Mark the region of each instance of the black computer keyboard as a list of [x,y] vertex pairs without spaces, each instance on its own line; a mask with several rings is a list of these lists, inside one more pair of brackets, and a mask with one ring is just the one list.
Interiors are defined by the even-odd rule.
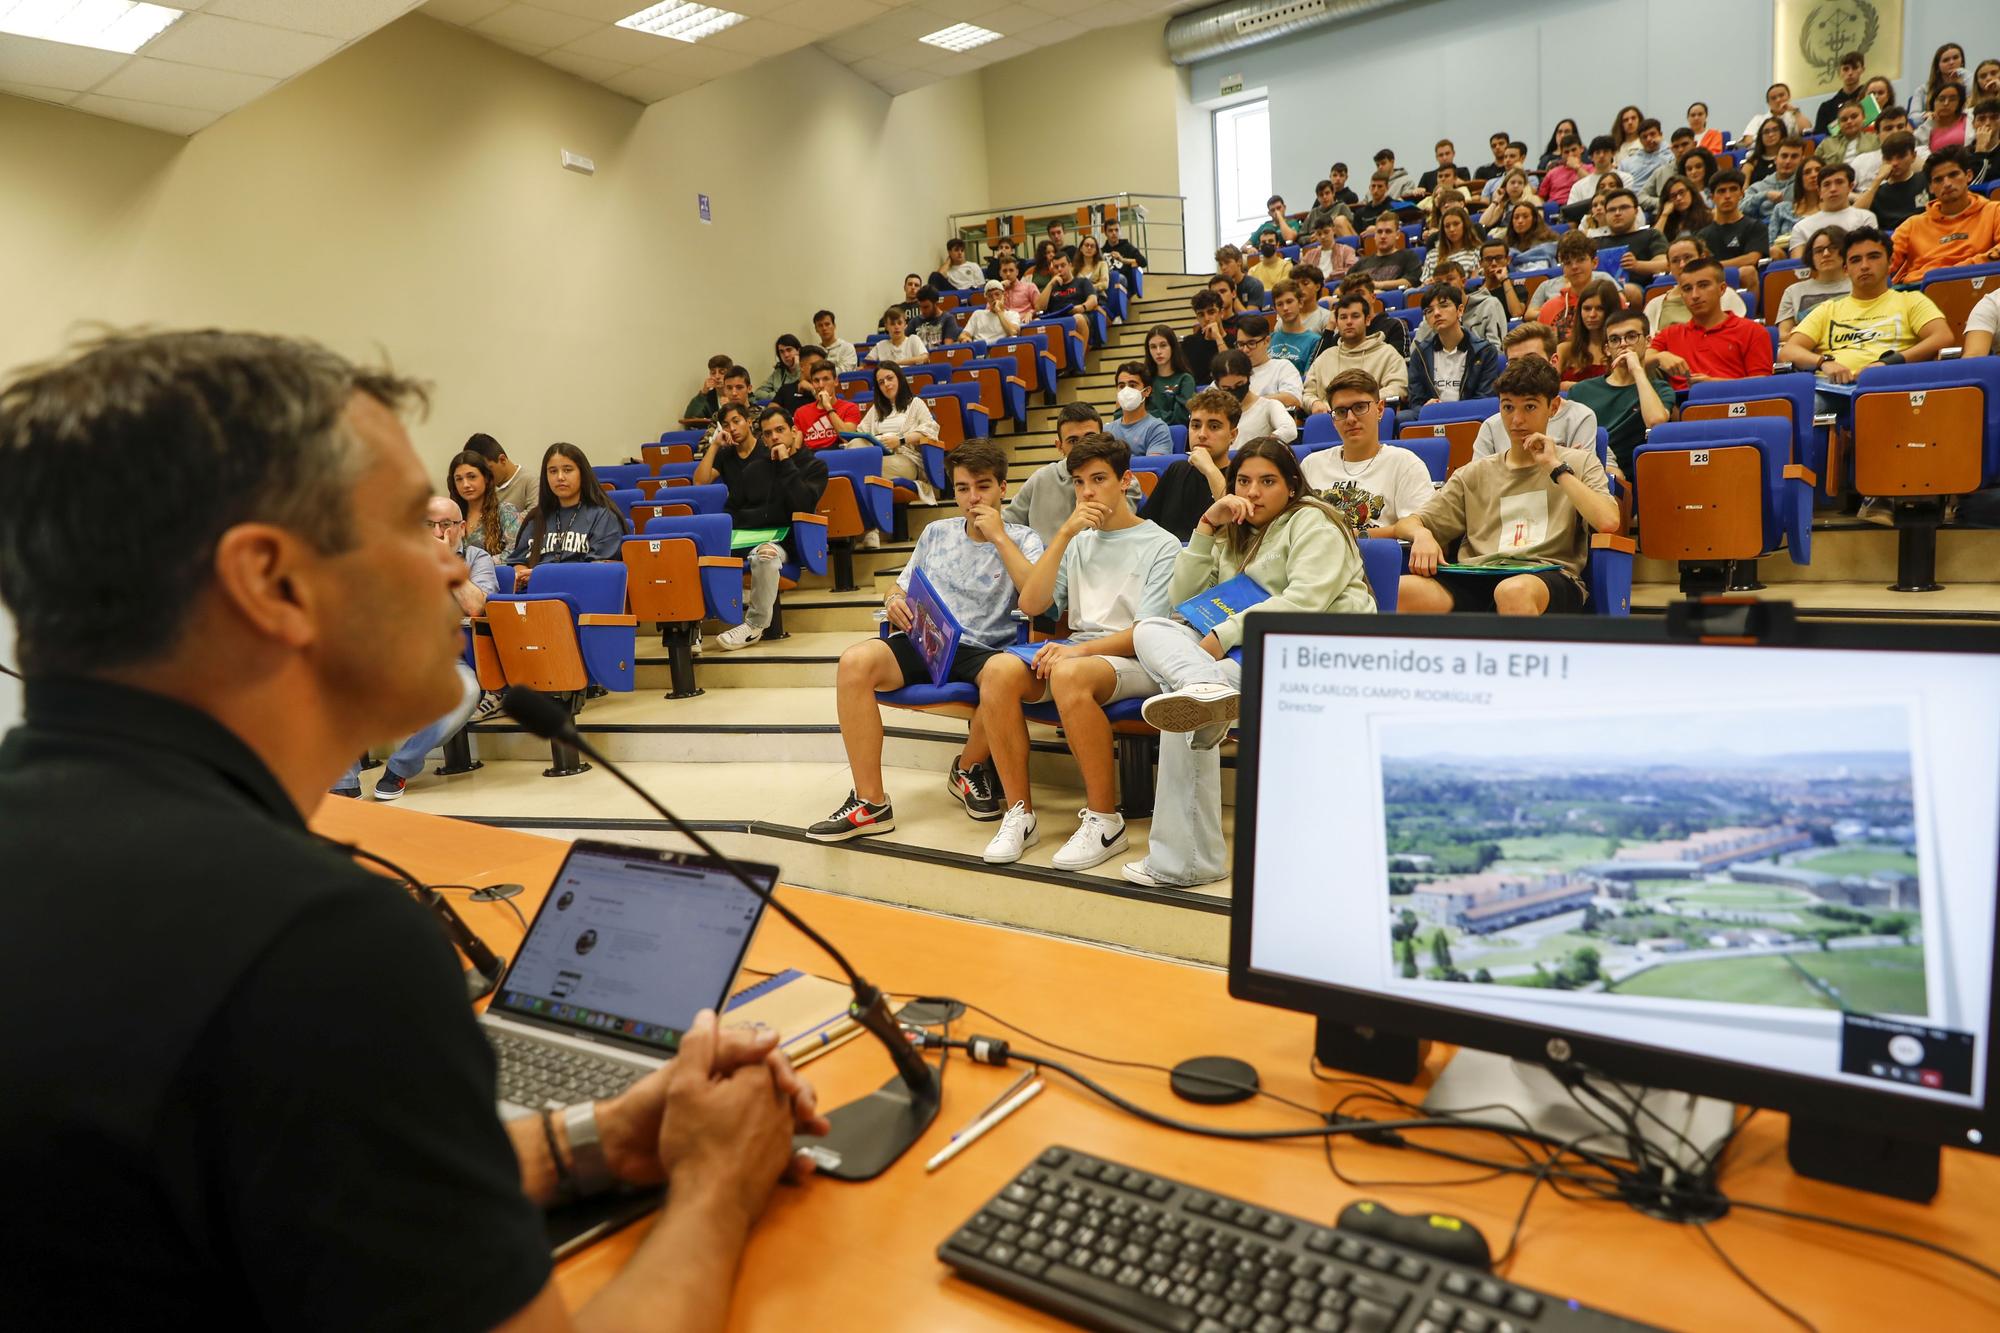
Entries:
[[1330,1228],[1059,1146],[1046,1150],[939,1247],[939,1257],[973,1281],[1086,1327],[1128,1333],[1499,1333],[1643,1330],[1652,1327],[1593,1310],[1401,1247]]
[[533,1109],[609,1098],[618,1095],[647,1072],[630,1062],[578,1052],[565,1046],[494,1029],[490,1024],[484,1029],[498,1059],[498,1089],[500,1100]]

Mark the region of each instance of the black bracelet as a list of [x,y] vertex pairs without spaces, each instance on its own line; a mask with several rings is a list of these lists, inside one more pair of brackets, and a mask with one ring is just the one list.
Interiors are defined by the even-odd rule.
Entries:
[[556,1193],[559,1201],[575,1197],[574,1181],[569,1169],[564,1162],[558,1145],[551,1111],[545,1107],[540,1113],[541,1122],[557,1181]]

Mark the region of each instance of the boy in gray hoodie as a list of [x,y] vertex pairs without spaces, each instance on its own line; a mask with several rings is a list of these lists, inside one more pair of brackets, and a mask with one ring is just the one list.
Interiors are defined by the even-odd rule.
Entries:
[[1315,358],[1304,380],[1304,400],[1308,413],[1327,413],[1327,384],[1344,371],[1360,369],[1372,376],[1380,386],[1383,399],[1402,400],[1408,393],[1407,363],[1380,333],[1367,332],[1371,309],[1368,295],[1352,290],[1339,298],[1335,311],[1333,328],[1338,340]]

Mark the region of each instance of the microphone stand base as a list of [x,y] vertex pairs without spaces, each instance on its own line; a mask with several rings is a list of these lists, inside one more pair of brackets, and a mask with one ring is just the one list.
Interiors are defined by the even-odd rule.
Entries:
[[828,1113],[830,1132],[824,1137],[795,1137],[794,1148],[813,1157],[820,1175],[847,1181],[865,1181],[876,1177],[901,1157],[926,1131],[939,1114],[940,1097],[917,1097],[900,1076],[892,1078],[877,1091]]

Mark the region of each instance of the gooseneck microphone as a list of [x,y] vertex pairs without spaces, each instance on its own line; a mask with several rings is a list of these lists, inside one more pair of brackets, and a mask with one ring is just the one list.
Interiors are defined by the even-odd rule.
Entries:
[[314,834],[319,840],[351,857],[379,865],[404,882],[415,897],[427,906],[442,925],[448,937],[472,965],[464,974],[469,999],[475,1002],[495,990],[505,971],[505,963],[456,912],[444,895],[400,866],[377,854],[357,846]]
[[938,1075],[906,1037],[890,1011],[887,995],[862,977],[835,946],[641,786],[579,733],[567,708],[539,690],[517,685],[508,687],[501,696],[504,711],[535,736],[576,747],[623,784],[747,890],[769,906],[832,959],[846,977],[855,997],[849,1009],[856,1021],[886,1048],[899,1074],[871,1095],[827,1113],[831,1131],[823,1137],[799,1136],[795,1144],[813,1157],[821,1174],[856,1181],[873,1178],[899,1158],[923,1133],[938,1114],[941,1097]]

